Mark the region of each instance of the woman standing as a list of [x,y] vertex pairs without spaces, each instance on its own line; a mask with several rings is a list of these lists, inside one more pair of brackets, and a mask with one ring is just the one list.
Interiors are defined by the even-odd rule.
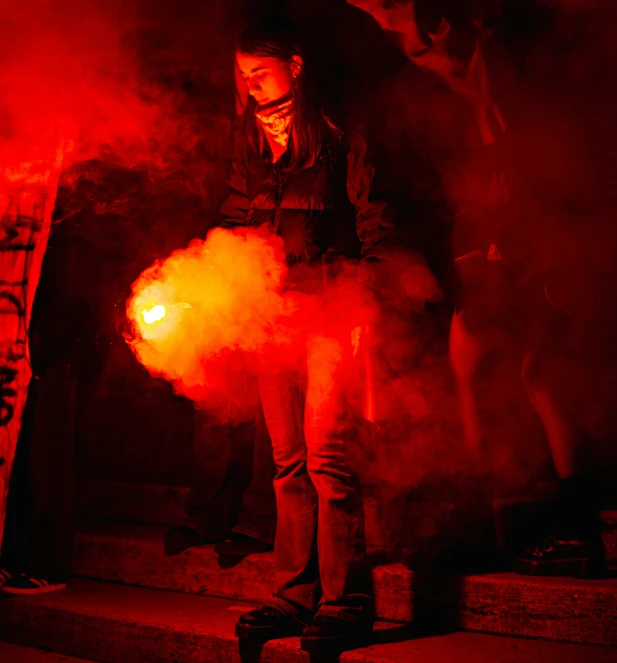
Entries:
[[[310,335],[296,366],[260,378],[261,401],[272,441],[277,472],[275,481],[278,515],[275,549],[276,590],[266,605],[241,616],[236,628],[238,638],[259,640],[302,634],[302,647],[308,649],[354,642],[371,631],[373,620],[372,602],[363,579],[359,488],[346,456],[347,448],[340,432],[343,369],[347,355],[351,355],[350,332],[357,322],[351,321],[346,338],[327,333]],[[340,258],[361,258],[361,273],[370,272],[392,231],[392,224],[384,218],[385,203],[369,201],[373,170],[363,162],[367,147],[358,135],[347,146],[342,135],[325,114],[309,72],[309,65],[289,28],[281,23],[262,23],[247,29],[238,42],[237,66],[250,94],[230,180],[231,195],[222,209],[225,227],[265,225],[282,238],[293,287],[313,293],[327,287],[321,271],[309,268]],[[317,271],[320,278],[309,277]]]

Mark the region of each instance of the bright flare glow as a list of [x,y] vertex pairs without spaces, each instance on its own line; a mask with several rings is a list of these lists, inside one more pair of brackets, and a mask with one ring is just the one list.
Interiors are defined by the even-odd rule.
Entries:
[[143,318],[146,324],[152,324],[161,320],[166,316],[167,312],[165,307],[161,305],[156,305],[151,308],[147,310],[142,311]]
[[[275,348],[278,357],[282,347],[289,347],[295,327],[289,319],[296,307],[295,299],[283,296],[281,292],[287,270],[282,241],[263,231],[231,231],[217,228],[210,232],[206,240],[195,240],[185,249],[177,250],[164,260],[160,260],[142,273],[132,287],[132,294],[127,304],[127,315],[131,323],[131,333],[127,338],[139,361],[153,374],[171,380],[180,393],[195,395],[195,390],[218,391],[224,388],[230,369],[226,358],[239,351],[260,357]],[[235,360],[238,366],[243,362]]]

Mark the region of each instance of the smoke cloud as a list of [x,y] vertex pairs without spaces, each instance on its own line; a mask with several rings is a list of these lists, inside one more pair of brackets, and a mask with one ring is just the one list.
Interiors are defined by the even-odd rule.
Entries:
[[[232,60],[228,62],[229,77],[221,78],[220,52],[231,52],[232,31],[229,27],[229,14],[220,3],[185,3],[180,6],[161,0],[149,3],[139,0],[100,2],[93,0],[33,0],[27,3],[9,0],[3,4],[0,38],[0,89],[1,115],[0,158],[3,164],[21,163],[54,153],[60,140],[70,140],[75,146],[64,166],[96,159],[125,168],[147,167],[147,176],[162,186],[181,175],[183,188],[205,195],[203,179],[212,178],[216,161],[209,152],[223,151],[230,127],[228,108],[233,102],[216,92],[221,88],[233,86]],[[211,133],[212,146],[205,150],[202,141],[215,116],[220,129]],[[74,187],[79,179],[81,168],[65,173],[64,185]],[[207,41],[203,41],[203,25],[219,25]]]
[[[338,352],[352,352],[351,330],[372,327],[367,343],[374,344],[374,408],[381,428],[366,473],[395,487],[417,486],[427,474],[455,475],[465,464],[454,384],[447,365],[444,330],[424,318],[422,303],[437,298],[435,283],[420,259],[392,262],[391,301],[380,314],[355,286],[355,264],[347,263],[324,297],[283,288],[291,276],[276,239],[263,234],[218,232],[169,255],[215,222],[213,211],[222,191],[229,151],[233,95],[232,31],[225,2],[195,3],[77,0],[4,0],[0,46],[0,163],[9,168],[50,156],[62,140],[73,143],[58,205],[61,216],[101,225],[92,243],[122,257],[125,285],[135,280],[127,311],[135,325],[131,337],[133,352],[152,373],[170,380],[177,391],[200,403],[204,398],[224,409],[227,402],[249,399],[245,376],[292,362],[310,332],[324,329],[341,343],[323,347],[324,361],[335,361]],[[580,387],[570,395],[580,423],[606,441],[617,431],[613,405],[615,352],[615,219],[614,178],[615,56],[611,2],[546,2],[555,15],[532,34],[508,35],[524,82],[514,91],[521,109],[514,157],[524,193],[512,242],[526,254],[527,276],[542,274],[554,302],[581,321],[588,331],[586,368],[556,370],[563,383]],[[532,475],[540,460],[543,438],[521,388],[520,363],[494,361],[484,383],[495,411],[493,436],[502,438],[501,464],[511,476]],[[388,59],[366,47],[378,41],[359,38],[351,12],[360,13],[342,2],[290,3],[347,62],[325,57],[327,67],[348,77],[335,82],[338,89],[355,80],[358,96],[372,97],[376,91],[358,71],[365,63],[373,81],[394,73],[401,61]],[[467,119],[440,97],[423,97],[424,89],[392,86],[394,111],[383,124],[381,136],[404,149],[405,127],[438,128],[439,140],[429,148],[435,168],[444,179],[453,174],[442,168],[444,154],[469,147],[459,129]],[[470,181],[451,177],[447,193],[448,201],[457,207]],[[401,171],[415,186],[431,188],[435,180],[413,180],[408,160],[401,159]],[[370,69],[368,61],[396,62],[391,71]],[[323,282],[321,267],[310,274],[315,283]],[[502,77],[499,87],[514,85],[513,78]],[[443,191],[425,191],[427,198],[442,196]],[[151,312],[153,323],[145,324],[143,311]],[[117,301],[123,313],[126,294]]]
[[[242,375],[276,372],[298,366],[298,362],[306,361],[307,345],[312,346],[311,361],[324,366],[315,373],[324,377],[324,393],[333,372],[326,368],[353,356],[357,361],[349,363],[340,378],[349,387],[351,401],[366,400],[366,385],[351,384],[362,370],[369,343],[390,348],[384,356],[371,350],[371,390],[382,417],[396,419],[401,406],[414,417],[423,416],[425,407],[416,390],[408,389],[414,380],[406,377],[395,379],[387,374],[418,353],[412,337],[402,338],[393,313],[379,310],[373,297],[359,279],[359,264],[352,260],[338,260],[331,264],[286,266],[281,239],[264,229],[228,230],[212,229],[205,241],[197,240],[144,271],[132,287],[132,295],[127,304],[127,315],[132,324],[132,334],[127,338],[137,358],[154,375],[171,380],[176,391],[204,405],[219,406],[228,399],[242,410]],[[384,261],[375,284],[382,288],[386,282],[392,297],[406,297],[405,313],[420,309],[425,301],[440,297],[439,288],[423,261],[403,253]],[[384,360],[394,365],[386,368]],[[410,399],[416,402],[408,409]]]
[[231,362],[238,350],[254,356],[263,356],[289,346],[294,341],[289,322],[295,308],[294,302],[283,296],[282,289],[287,272],[281,245],[273,237],[257,233],[239,233],[218,229],[210,232],[207,240],[193,242],[187,249],[179,250],[145,271],[133,285],[133,295],[127,306],[128,315],[135,325],[132,347],[139,360],[152,372],[174,382],[179,392],[190,395],[197,400],[204,401],[208,392],[218,392],[228,376],[228,371],[216,365],[216,360],[225,357]]

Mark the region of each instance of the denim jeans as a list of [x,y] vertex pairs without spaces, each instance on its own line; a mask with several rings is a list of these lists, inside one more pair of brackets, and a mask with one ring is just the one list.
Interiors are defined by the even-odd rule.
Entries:
[[316,610],[354,617],[368,615],[370,603],[363,563],[363,526],[361,496],[358,483],[349,467],[341,423],[343,404],[342,374],[344,362],[342,345],[335,340],[320,336],[311,338],[298,367],[259,377],[263,409],[272,442],[277,473],[274,483],[278,517],[275,544],[276,589],[270,603],[287,614],[302,615],[314,614]]

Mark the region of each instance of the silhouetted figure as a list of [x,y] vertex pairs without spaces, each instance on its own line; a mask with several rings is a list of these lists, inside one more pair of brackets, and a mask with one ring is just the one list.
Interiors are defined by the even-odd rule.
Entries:
[[[275,469],[272,453],[272,447],[261,409],[257,407],[253,421],[235,425],[230,422],[220,422],[216,413],[209,413],[207,409],[196,409],[194,416],[194,444],[195,460],[190,491],[185,506],[187,520],[183,526],[173,528],[166,534],[165,545],[167,554],[175,555],[189,548],[215,542],[217,552],[222,555],[244,556],[255,553],[272,551],[276,524],[276,508],[273,484]],[[252,458],[252,462],[247,462],[247,457]]]
[[[558,477],[563,515],[548,538],[515,557],[514,568],[520,573],[544,575],[595,575],[605,573],[606,561],[601,537],[598,489],[587,471],[581,449],[587,440],[575,421],[564,387],[553,367],[570,362],[581,349],[576,347],[577,323],[567,308],[558,304],[552,291],[550,270],[539,262],[532,227],[543,201],[534,201],[531,192],[524,191],[520,139],[521,116],[526,110],[520,102],[520,82],[511,55],[499,37],[504,3],[426,2],[422,0],[392,3],[379,0],[348,0],[371,14],[418,70],[432,74],[451,95],[451,105],[436,105],[417,88],[409,91],[410,105],[431,107],[435,119],[425,136],[437,133],[437,139],[426,139],[424,149],[442,176],[453,211],[452,251],[460,290],[450,332],[450,358],[458,382],[466,446],[474,458],[491,472],[489,459],[504,436],[504,423],[510,415],[508,398],[493,370],[505,358],[519,357],[522,382],[530,402],[542,422]],[[459,132],[447,128],[446,117]],[[530,145],[526,159],[534,159]]]

